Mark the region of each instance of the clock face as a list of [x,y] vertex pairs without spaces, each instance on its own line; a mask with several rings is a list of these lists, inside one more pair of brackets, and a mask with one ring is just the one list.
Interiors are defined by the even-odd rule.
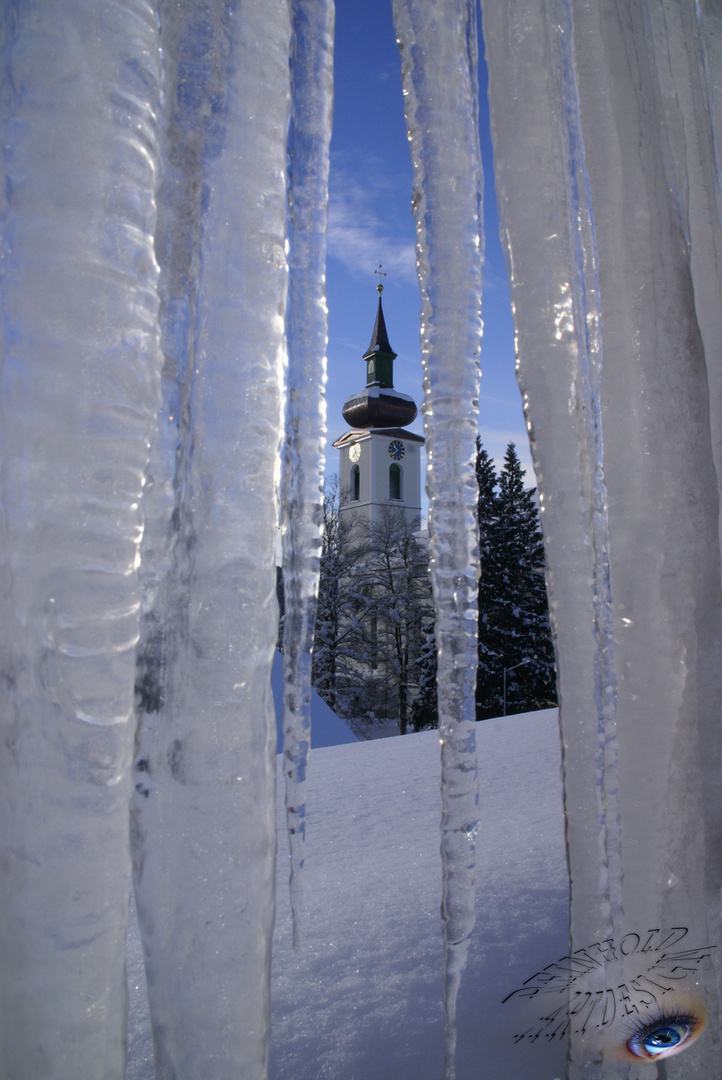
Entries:
[[399,440],[394,440],[389,443],[388,451],[391,458],[396,461],[401,460],[405,454],[405,447]]
[[351,446],[349,450],[349,457],[352,462],[356,462],[359,460],[361,451],[359,444],[356,443]]

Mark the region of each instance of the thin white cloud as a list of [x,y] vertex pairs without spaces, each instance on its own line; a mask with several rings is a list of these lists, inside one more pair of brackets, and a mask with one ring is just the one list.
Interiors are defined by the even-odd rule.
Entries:
[[338,260],[356,277],[365,279],[380,262],[385,271],[407,285],[416,285],[415,249],[410,212],[409,217],[409,229],[406,236],[394,236],[388,222],[384,222],[375,209],[375,205],[384,205],[387,200],[385,185],[371,184],[362,188],[357,181],[349,179],[348,171],[337,164],[332,178],[327,239],[329,256]]
[[501,290],[508,292],[508,282],[505,274],[500,273],[493,268],[489,259],[485,261],[482,273],[482,283],[484,292],[495,292]]
[[[379,263],[405,285],[417,285],[415,246],[410,204],[403,221],[405,236],[395,232],[393,219],[380,213],[377,209],[399,204],[398,185],[389,175],[383,163],[370,160],[356,161],[352,152],[332,152],[327,242],[329,256],[341,262],[354,277],[365,278]],[[503,264],[495,268],[487,258],[483,271],[483,286],[487,295],[508,290]],[[363,185],[359,181],[358,176],[363,176]]]

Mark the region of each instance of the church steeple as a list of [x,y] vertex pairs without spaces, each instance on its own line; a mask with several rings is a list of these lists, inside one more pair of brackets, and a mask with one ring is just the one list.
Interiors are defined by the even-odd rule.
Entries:
[[[413,398],[393,388],[393,363],[397,355],[390,346],[382,304],[383,285],[379,284],[377,313],[370,344],[362,357],[367,366],[366,387],[347,399],[343,408],[343,416],[351,428],[333,442],[339,451],[340,511],[369,526],[379,522],[392,510],[401,514],[412,530],[419,528],[421,508],[421,453],[425,438],[405,429],[416,419],[417,411]],[[380,266],[376,273],[383,276]]]
[[413,398],[395,391],[393,383],[393,362],[397,355],[390,346],[382,305],[383,284],[379,284],[377,288],[379,295],[377,314],[370,344],[363,357],[367,365],[366,390],[349,396],[342,410],[344,419],[355,429],[404,427],[412,423],[418,413]]
[[383,286],[380,282],[377,288],[379,295],[377,315],[370,344],[363,357],[367,364],[367,386],[376,385],[386,388],[393,388],[393,361],[397,355],[391,348],[388,338],[382,306],[382,298]]

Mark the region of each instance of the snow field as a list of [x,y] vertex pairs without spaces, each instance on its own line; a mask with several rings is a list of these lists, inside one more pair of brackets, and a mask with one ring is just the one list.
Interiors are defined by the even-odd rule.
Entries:
[[[438,733],[426,733],[312,750],[308,778],[308,808],[303,949],[293,951],[287,881],[288,863],[279,757],[278,821],[279,835],[277,913],[273,950],[270,1080],[438,1080],[443,1071],[441,896],[439,757]],[[563,1075],[565,1044],[514,1043],[514,1035],[527,1027],[534,1012],[517,998],[502,1006],[502,998],[567,951],[568,884],[564,852],[558,729],[555,709],[481,723],[477,728],[482,821],[477,846],[478,876],[477,923],[459,998],[458,1080],[552,1080]],[[130,1044],[127,1080],[152,1080],[152,1058],[137,931],[129,933]]]

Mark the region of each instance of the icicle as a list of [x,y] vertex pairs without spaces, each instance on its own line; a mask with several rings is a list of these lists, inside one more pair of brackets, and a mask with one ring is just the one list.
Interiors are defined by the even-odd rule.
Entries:
[[157,269],[153,253],[160,56],[155,12],[148,2],[28,2],[4,6],[0,17],[4,172],[0,303],[3,337],[0,401],[2,420],[1,508],[3,701],[0,746],[0,949],[5,976],[0,981],[0,1074],[4,1079],[47,1076],[62,1080],[121,1077],[125,1058],[125,934],[130,877],[127,819],[133,737],[132,692],[140,594],[136,572],[142,524],[139,506],[158,400]]
[[139,732],[132,811],[132,837],[138,914],[144,943],[158,1077],[266,1076],[270,934],[273,923],[275,726],[269,679],[277,629],[274,556],[277,525],[275,490],[281,426],[281,388],[286,282],[286,152],[289,106],[290,9],[287,0],[253,0],[238,6],[215,0],[160,5],[162,43],[167,66],[163,180],[158,237],[165,361],[163,439],[153,457],[152,524],[143,554],[147,606],[138,675]]
[[[612,937],[595,977],[571,985],[569,1079],[638,1077],[648,1068],[632,1047],[635,1023],[674,1011],[708,1015],[706,1033],[677,1056],[659,1062],[667,1077],[704,1078],[720,1053],[719,961],[710,946],[719,943],[720,849],[720,595],[717,475],[720,418],[707,388],[719,384],[713,358],[720,354],[719,219],[709,69],[692,6],[649,3],[608,9],[571,0],[552,4],[529,0],[512,7],[488,3],[484,12],[497,183],[518,337],[518,368],[537,472],[558,657],[571,898],[571,952]],[[609,1008],[595,1013],[600,987]],[[604,357],[593,347],[598,324]]]
[[[662,9],[650,8],[649,15],[656,38],[663,37],[668,24],[670,49],[660,51],[655,60],[662,98],[676,146],[666,161],[670,179],[681,200],[680,211],[683,216],[690,249],[690,264],[694,287],[694,303],[706,356],[720,355],[722,350],[722,248],[722,12],[716,3],[701,0],[693,6],[682,4]],[[722,485],[722,366],[710,362],[707,367],[712,445],[719,484]]]
[[[587,625],[589,632],[584,648],[581,639],[576,646],[585,666],[578,673],[584,683],[584,744],[579,748],[584,760],[593,764],[593,782],[567,751],[564,762],[569,832],[582,820],[585,828],[584,842],[572,849],[585,865],[572,869],[572,939],[584,944],[622,936],[621,859],[618,796],[616,722],[616,679],[611,622],[607,496],[602,466],[603,454],[599,394],[602,360],[596,234],[582,134],[569,8],[564,0],[548,9],[544,27],[553,27],[547,39],[546,77],[561,104],[558,113],[547,113],[549,152],[561,155],[568,178],[564,202],[557,212],[563,222],[554,244],[555,268],[561,283],[554,311],[555,350],[563,356],[572,418],[567,425],[575,454],[564,448],[566,465],[583,510],[578,522],[585,538],[577,553],[576,575],[586,583],[586,595],[576,592],[576,601],[588,604]],[[572,1056],[586,1062],[601,1059],[602,1029],[593,1026],[574,1042]],[[585,985],[586,992],[603,994],[609,972],[598,968],[596,981],[590,976]],[[565,696],[565,716],[569,716],[571,704]],[[530,403],[531,423],[539,423]],[[583,818],[578,810],[581,804],[588,808]]]
[[290,881],[294,946],[301,946],[302,886],[305,828],[305,776],[310,740],[311,661],[320,565],[322,497],[326,411],[324,391],[326,375],[327,312],[325,297],[326,228],[332,96],[333,0],[293,0],[294,42],[292,57],[292,112],[290,144],[290,205],[289,308],[287,328],[289,362],[283,500],[284,665],[284,766],[286,809],[291,861]]
[[414,169],[413,205],[417,230],[417,263],[422,296],[422,357],[424,368],[424,421],[429,464],[427,487],[430,499],[431,573],[437,612],[439,705],[442,758],[442,840],[445,965],[445,1078],[452,1080],[454,1073],[456,999],[475,917],[475,839],[478,810],[476,770],[474,693],[477,663],[476,621],[478,576],[478,542],[475,515],[477,497],[474,464],[478,414],[482,245],[480,208],[481,175],[477,111],[477,57],[475,4],[466,0],[394,0],[394,17],[401,53],[407,124]]

